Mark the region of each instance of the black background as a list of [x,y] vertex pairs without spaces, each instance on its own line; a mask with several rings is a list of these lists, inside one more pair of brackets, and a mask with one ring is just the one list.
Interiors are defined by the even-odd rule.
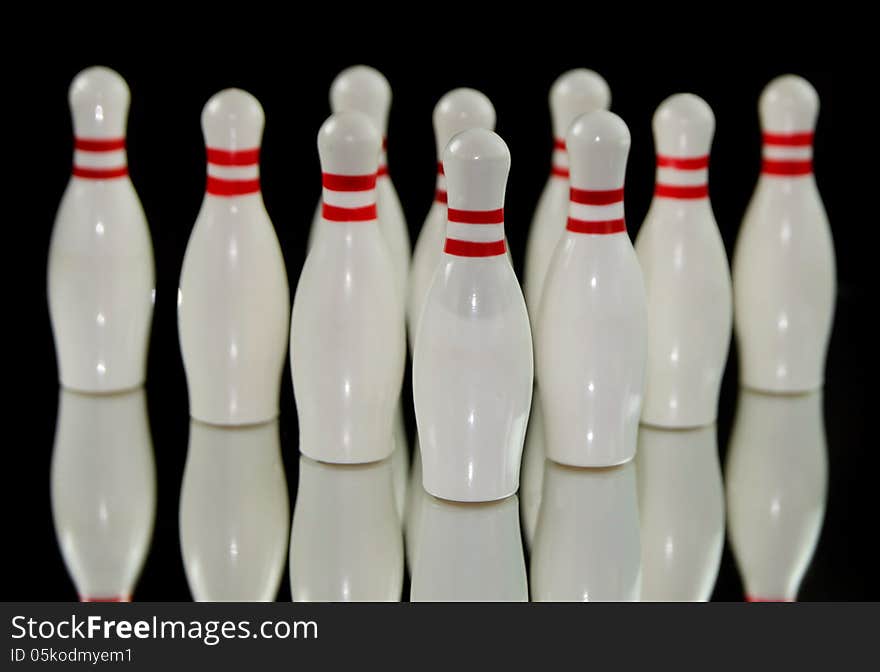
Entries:
[[[264,199],[283,249],[293,296],[304,258],[308,230],[321,186],[315,139],[318,128],[329,113],[328,88],[338,70],[361,61],[378,68],[389,78],[394,92],[388,135],[388,167],[405,209],[413,244],[432,200],[436,159],[430,113],[439,97],[451,88],[470,85],[488,94],[498,113],[497,131],[509,144],[512,160],[505,211],[507,234],[517,272],[521,275],[526,238],[534,207],[550,170],[551,136],[547,94],[554,79],[568,68],[589,66],[604,75],[612,90],[612,108],[631,127],[632,143],[626,186],[627,227],[634,238],[651,200],[654,167],[650,120],[657,105],[671,93],[687,91],[703,96],[715,111],[717,125],[711,163],[710,190],[716,217],[729,254],[758,174],[761,147],[756,102],[763,86],[776,75],[794,71],[812,81],[822,100],[815,147],[816,176],[831,220],[838,263],[839,297],[828,367],[825,404],[830,458],[829,500],[822,538],[800,594],[803,600],[854,600],[880,597],[867,539],[876,528],[876,505],[870,485],[877,458],[868,452],[864,324],[858,311],[868,302],[858,228],[836,218],[832,71],[805,47],[741,55],[735,62],[716,49],[700,56],[698,46],[678,53],[583,42],[560,43],[510,39],[501,48],[477,50],[436,49],[432,39],[408,48],[377,48],[378,38],[309,49],[284,39],[244,44],[225,34],[187,45],[164,43],[161,36],[140,44],[81,40],[58,46],[54,56],[29,63],[14,91],[20,107],[8,110],[20,130],[10,139],[26,178],[6,185],[6,213],[16,246],[11,266],[18,269],[11,290],[9,377],[15,382],[15,416],[6,420],[18,438],[6,444],[3,600],[76,600],[56,543],[50,512],[49,473],[58,391],[53,346],[45,297],[45,269],[53,218],[71,170],[72,138],[67,93],[71,79],[83,68],[97,63],[113,67],[128,81],[132,94],[128,139],[130,173],[150,222],[157,269],[157,299],[149,361],[147,391],[158,477],[158,507],[152,547],[134,597],[138,600],[188,600],[178,538],[178,504],[188,436],[186,385],[178,347],[175,296],[184,250],[204,192],[205,159],[200,126],[201,107],[214,92],[232,85],[257,95],[267,113],[261,165]],[[281,399],[282,450],[293,504],[297,466],[297,432],[290,374],[286,366]],[[722,461],[736,400],[736,354],[733,348],[724,384],[718,427]],[[741,588],[732,556],[726,547],[714,599],[741,600]],[[278,599],[290,596],[286,570]],[[411,401],[406,410],[410,434],[414,428]]]

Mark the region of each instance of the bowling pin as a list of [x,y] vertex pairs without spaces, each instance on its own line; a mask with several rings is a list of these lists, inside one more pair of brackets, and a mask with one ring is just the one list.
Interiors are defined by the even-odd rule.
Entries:
[[646,311],[644,285],[639,265],[625,227],[623,185],[630,138],[628,127],[615,114],[602,110],[579,117],[568,132],[566,143],[570,157],[571,201],[566,231],[558,245],[548,272],[541,301],[536,338],[537,365],[544,414],[547,457],[562,464],[581,467],[603,467],[622,463],[634,457],[643,390],[646,353]]
[[724,495],[717,449],[716,426],[710,426],[676,431],[642,426],[639,431],[636,465],[641,532],[642,570],[641,601],[705,601],[710,599],[718,573],[724,538]]
[[395,411],[400,394],[406,354],[406,342],[403,305],[396,292],[390,254],[385,244],[376,217],[376,172],[381,138],[368,118],[359,112],[347,112],[331,116],[318,132],[318,146],[323,174],[323,220],[305,262],[295,296],[291,326],[291,366],[299,423],[301,452],[314,459],[335,463],[361,463],[384,459],[392,454]]
[[813,135],[819,108],[818,94],[807,81],[794,75],[785,75],[772,80],[761,95],[759,107],[763,137],[763,158],[761,172],[756,189],[745,215],[736,245],[733,262],[735,328],[739,350],[741,384],[752,389],[783,393],[817,390],[823,383],[826,352],[832,324],[836,290],[835,257],[829,222],[813,175],[812,158]]
[[125,136],[130,96],[128,86],[119,74],[105,67],[91,67],[78,74],[71,84],[69,96],[75,138],[73,172],[62,199],[53,228],[48,259],[48,301],[58,363],[60,384],[68,388],[97,394],[131,389],[144,384],[147,354],[155,294],[155,276],[152,243],[145,215],[128,173]]
[[180,498],[180,541],[187,580],[195,601],[273,601],[277,593],[285,564],[290,516],[287,486],[281,459],[278,420],[267,423],[242,427],[220,427],[192,421],[190,425],[190,439]]
[[357,465],[333,465],[314,461],[302,455],[300,459],[299,481],[290,542],[290,583],[293,600],[336,602],[359,601],[400,601],[404,568],[402,532],[392,493],[392,468],[389,460]]
[[422,485],[422,464],[418,441],[418,437],[416,437],[410,478],[407,489],[407,498],[405,512],[404,533],[406,560],[411,573],[414,566],[421,518],[421,511],[425,497],[428,496]]
[[62,557],[78,592],[80,601],[130,601],[150,546],[156,509],[156,487],[153,449],[147,416],[146,400],[143,388],[114,395],[91,396],[61,389],[55,440],[51,464],[51,497],[54,526]]
[[287,276],[280,246],[261,196],[258,163],[264,116],[261,105],[250,93],[237,89],[228,89],[215,94],[205,106],[201,121],[207,148],[207,172],[206,193],[186,249],[178,292],[178,328],[189,393],[190,416],[205,423],[222,425],[240,425],[267,422],[278,415],[280,382],[286,351],[290,305]]
[[[400,201],[388,172],[386,156],[386,141],[388,118],[392,97],[389,81],[377,70],[364,64],[347,68],[338,74],[331,85],[330,94],[331,113],[335,114],[346,112],[361,112],[367,116],[381,137],[382,142],[376,187],[376,204],[380,229],[390,252],[395,283],[401,302],[406,300],[411,250],[408,228]],[[316,238],[316,232],[322,221],[320,212],[322,207],[320,202],[313,221],[309,239],[310,251]]]
[[447,235],[443,255],[426,298],[415,343],[413,370],[413,389],[425,488],[433,496],[459,501],[487,501],[505,498],[518,491],[522,448],[531,399],[533,375],[531,334],[524,301],[515,275],[505,253],[503,204],[511,156],[503,140],[490,130],[474,128],[455,135],[445,150],[443,162],[448,188]]
[[[569,169],[564,137],[573,122],[580,115],[599,109],[607,109],[610,104],[610,90],[604,79],[595,71],[576,68],[561,75],[552,86],[549,97],[554,144],[551,171],[534,215],[526,246],[524,292],[533,330],[537,327],[539,304],[548,267],[555,248],[565,229],[569,206]],[[527,545],[531,544],[539,505],[545,455],[545,437],[543,429],[543,411],[541,407],[541,391],[538,385],[537,370],[529,424],[524,447],[521,501],[524,533]]]
[[447,221],[447,193],[442,161],[443,151],[454,135],[470,128],[483,128],[494,130],[496,114],[491,101],[481,92],[468,88],[457,88],[443,96],[434,108],[433,122],[437,151],[438,169],[435,198],[417,239],[410,272],[407,318],[409,327],[410,347],[414,350],[414,342],[419,318],[436,269],[442,260]]
[[668,98],[658,107],[653,120],[657,167],[654,197],[635,244],[646,287],[648,318],[648,350],[645,395],[641,422],[655,426],[673,428],[699,427],[713,423],[717,415],[718,400],[730,342],[732,319],[732,288],[726,254],[710,202],[707,182],[709,155],[715,124],[713,112],[706,102],[692,94],[677,94]]
[[466,503],[451,502],[433,497],[424,491],[419,529],[418,550],[412,572],[411,602],[437,602],[441,601],[470,602],[528,601],[527,576],[521,540],[517,499],[515,495],[494,502]]
[[533,601],[639,601],[641,578],[640,539],[635,470],[633,461],[617,467],[583,469],[563,466],[547,460],[545,464],[542,499],[531,557],[530,580]]
[[822,413],[822,392],[818,391],[804,395],[776,396],[744,390],[740,392],[737,411],[729,446],[725,472],[730,541],[744,585],[747,599],[751,601],[794,601],[817,544],[823,521],[827,494],[828,460]]

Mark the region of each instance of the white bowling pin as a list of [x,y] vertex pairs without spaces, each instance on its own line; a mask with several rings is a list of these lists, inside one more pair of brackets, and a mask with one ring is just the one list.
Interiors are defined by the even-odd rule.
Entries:
[[197,601],[272,601],[276,596],[285,564],[290,519],[288,494],[284,469],[281,459],[278,421],[243,427],[219,427],[191,421],[189,446],[181,491],[179,523],[181,548],[187,579],[193,598]]
[[[400,201],[388,172],[386,160],[386,138],[389,112],[392,98],[391,86],[383,74],[374,68],[362,65],[348,67],[338,74],[330,88],[331,113],[335,114],[345,112],[361,112],[368,117],[383,139],[379,162],[376,189],[376,203],[379,225],[391,255],[395,283],[401,302],[406,300],[411,248],[408,228]],[[312,224],[308,246],[310,251],[316,238],[316,232],[321,223],[321,203],[319,203]]]
[[642,274],[624,223],[623,183],[631,136],[624,122],[612,113],[602,110],[578,117],[565,139],[570,158],[571,200],[567,230],[558,245],[545,281],[536,334],[537,367],[544,415],[547,457],[562,464],[583,467],[599,467],[623,463],[634,456],[644,380],[646,353],[646,306]]
[[291,326],[291,365],[300,431],[300,452],[316,460],[338,463],[360,463],[384,459],[392,454],[395,410],[400,395],[405,362],[406,344],[403,304],[396,293],[390,254],[383,240],[376,217],[376,174],[380,143],[379,134],[366,116],[355,111],[330,116],[318,133],[318,146],[323,174],[323,220],[305,262],[295,296]]
[[520,532],[517,496],[511,496],[498,501],[483,503],[460,503],[437,499],[424,491],[419,529],[418,551],[412,571],[411,598],[412,602],[467,601],[491,602],[528,600],[527,577]]
[[793,74],[775,78],[765,89],[759,103],[763,140],[763,161],[760,177],[737,239],[733,263],[735,326],[739,351],[741,384],[749,388],[773,392],[800,392],[818,389],[823,383],[826,352],[832,324],[836,290],[835,259],[830,227],[812,170],[812,142],[819,106],[818,94],[807,81]]
[[413,389],[423,469],[423,486],[432,495],[458,501],[485,501],[501,499],[517,492],[523,441],[530,407],[533,377],[531,334],[525,304],[515,274],[505,254],[503,203],[511,156],[503,140],[488,129],[469,129],[455,136],[445,150],[443,162],[448,191],[447,234],[442,262],[438,265],[420,320],[413,359]]
[[822,391],[793,396],[776,396],[744,390],[740,392],[737,411],[729,446],[725,472],[730,540],[748,599],[752,601],[793,601],[815,550],[823,522],[827,492],[828,464],[822,413]]
[[527,548],[531,548],[540,507],[545,455],[544,443],[545,431],[542,405],[538,397],[538,386],[535,384],[533,399],[524,448],[522,463],[521,486],[519,495],[521,506],[521,516],[524,539]]
[[407,500],[408,484],[410,477],[410,458],[406,432],[401,405],[398,403],[396,408],[393,426],[393,450],[391,458],[395,504],[401,523],[404,519],[405,509]]
[[409,483],[407,489],[407,499],[405,513],[404,532],[406,559],[411,573],[415,563],[419,527],[424,499],[427,495],[422,485],[422,464],[418,436],[416,436]]
[[530,580],[533,601],[639,601],[641,580],[640,539],[635,470],[633,461],[617,467],[583,469],[563,466],[547,460],[545,464],[542,500],[531,557]]
[[290,307],[288,281],[280,246],[262,199],[259,178],[259,151],[265,116],[258,100],[240,89],[228,89],[215,94],[205,106],[201,121],[207,148],[207,172],[206,193],[188,243],[183,263],[178,293],[178,328],[189,393],[191,417],[210,424],[239,425],[264,422],[278,416],[280,383],[286,351]]
[[732,319],[732,289],[726,253],[713,213],[708,190],[708,164],[715,123],[713,112],[706,102],[692,94],[677,94],[668,98],[658,107],[653,120],[657,165],[654,197],[635,244],[646,287],[648,318],[648,354],[642,422],[660,427],[679,428],[704,426],[713,423],[717,415],[718,400],[730,342]]
[[443,151],[454,135],[470,128],[485,128],[494,131],[496,114],[491,101],[481,92],[468,88],[458,88],[449,92],[440,99],[433,111],[433,122],[438,161],[438,171],[434,200],[416,242],[410,273],[407,317],[409,328],[410,346],[413,350],[418,321],[436,269],[442,261],[447,222],[447,193],[442,161]]
[[641,601],[705,601],[710,599],[718,573],[724,539],[724,497],[715,424],[699,428],[673,431],[642,426],[639,431],[639,443],[636,462],[641,533],[642,571]]
[[75,136],[73,173],[58,210],[51,239],[48,264],[48,299],[61,385],[72,389],[103,393],[130,389],[144,384],[149,337],[155,296],[155,278],[152,242],[143,209],[128,174],[125,135],[130,96],[127,84],[117,73],[105,67],[92,67],[81,72],[73,81],[69,94]]
[[60,393],[57,427],[51,466],[51,496],[54,525],[62,556],[82,601],[129,601],[149,549],[156,509],[156,488],[153,452],[143,387],[133,391],[105,396],[90,396],[62,389]]
[[293,600],[336,602],[361,601],[400,601],[404,568],[401,527],[392,493],[392,468],[389,460],[359,465],[329,465],[301,456],[298,487],[290,543],[290,581]]

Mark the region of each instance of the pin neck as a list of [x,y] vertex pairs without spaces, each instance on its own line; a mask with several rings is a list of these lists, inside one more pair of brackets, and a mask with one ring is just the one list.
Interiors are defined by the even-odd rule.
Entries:
[[436,202],[446,207],[447,201],[446,183],[444,170],[442,162],[438,162],[437,167],[437,176],[435,192],[435,202]]
[[493,257],[505,254],[506,250],[504,231],[504,207],[492,210],[470,210],[447,208],[447,236],[444,248],[445,253],[453,256],[478,258],[483,257]]
[[225,198],[260,193],[259,166],[260,147],[241,150],[231,150],[207,147],[207,171],[206,194]]
[[577,234],[604,235],[626,232],[624,213],[624,190],[622,186],[618,189],[604,190],[593,190],[574,188],[570,188],[570,196],[569,215],[566,228],[570,232]]
[[694,200],[707,199],[709,195],[708,186],[708,177],[709,155],[685,157],[675,157],[658,154],[654,196],[658,198],[681,200]]
[[813,145],[814,135],[812,131],[789,133],[779,133],[763,132],[762,137],[763,142],[762,153],[762,174],[783,177],[795,177],[812,175],[813,169]]
[[322,216],[326,221],[343,223],[350,222],[373,222],[377,221],[376,196],[376,186],[378,173],[355,175],[343,175],[328,173],[322,173]]
[[102,180],[122,178],[128,176],[126,148],[126,141],[125,137],[113,138],[88,138],[76,136],[74,142],[74,157],[72,173],[74,177],[91,180]]
[[554,147],[552,156],[551,177],[565,179],[569,179],[569,165],[565,142],[563,139],[557,138],[554,141]]

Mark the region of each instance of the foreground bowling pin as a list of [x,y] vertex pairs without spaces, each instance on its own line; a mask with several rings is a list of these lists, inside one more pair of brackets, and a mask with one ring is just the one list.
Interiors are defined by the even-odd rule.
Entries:
[[547,460],[545,464],[542,501],[531,555],[530,582],[533,601],[635,601],[639,599],[641,575],[639,520],[634,462],[610,468],[586,469],[566,467]]
[[568,223],[550,265],[541,302],[536,335],[537,368],[542,394],[547,456],[558,463],[582,467],[600,467],[623,463],[634,456],[644,380],[646,353],[646,306],[642,274],[624,223],[624,177],[630,142],[629,130],[623,121],[612,113],[602,110],[578,117],[565,139],[570,158],[570,205]]
[[291,326],[291,366],[299,423],[301,452],[314,459],[337,463],[357,463],[381,460],[392,454],[395,408],[400,395],[406,352],[404,311],[394,286],[393,264],[376,219],[376,173],[381,138],[368,118],[359,112],[347,112],[331,116],[318,132],[318,146],[323,174],[323,219],[305,262],[295,296]]
[[739,350],[741,384],[749,388],[773,392],[800,392],[818,389],[823,383],[826,352],[832,324],[836,290],[835,259],[830,227],[816,184],[812,167],[813,134],[819,109],[818,94],[807,81],[793,74],[775,78],[765,89],[759,103],[763,140],[763,158],[761,174],[737,240],[733,263],[735,326]]
[[317,462],[303,456],[300,460],[299,483],[290,540],[290,582],[293,601],[400,601],[404,567],[401,526],[395,507],[392,491],[392,469],[389,460],[360,465],[333,465]]
[[412,570],[411,601],[450,601],[471,602],[528,601],[527,578],[520,533],[517,496],[513,496],[494,502],[466,504],[441,500],[423,492],[423,498],[419,528],[418,550]]
[[61,389],[57,425],[51,467],[51,496],[54,525],[62,556],[82,601],[129,601],[149,549],[156,509],[156,486],[152,444],[147,416],[146,400],[143,387],[133,391],[96,397]]
[[643,426],[639,429],[639,442],[636,462],[641,533],[642,565],[641,601],[705,601],[710,599],[718,573],[724,538],[724,498],[720,466],[718,456],[715,424],[700,428],[674,431]]
[[826,443],[822,415],[822,391],[794,396],[775,396],[744,390],[740,392],[737,411],[729,446],[725,472],[730,540],[749,601],[793,601],[815,550],[823,522],[827,494],[828,464]]
[[[388,118],[392,97],[391,87],[384,75],[374,68],[363,65],[349,67],[338,74],[332,83],[330,91],[331,113],[360,112],[367,116],[381,137],[382,146],[379,161],[376,189],[376,202],[379,225],[389,250],[393,267],[395,283],[401,302],[406,300],[411,248],[408,228],[398,196],[388,172],[386,160],[386,141]],[[314,243],[316,231],[322,221],[320,203],[312,224],[309,242],[309,250]]]
[[278,425],[276,421],[245,427],[216,427],[196,421],[191,421],[189,446],[180,498],[180,540],[187,580],[195,601],[273,601],[277,592],[285,564],[290,516],[287,486],[281,457]]
[[178,292],[178,328],[189,393],[190,415],[201,422],[224,425],[239,425],[265,422],[277,416],[279,409],[279,390],[286,349],[290,306],[288,282],[280,246],[262,199],[259,178],[259,152],[265,117],[259,102],[248,92],[229,88],[210,98],[202,113],[202,126],[207,148],[207,174],[206,193],[186,249]]
[[648,356],[642,420],[646,424],[672,428],[695,427],[711,424],[716,419],[719,394],[730,342],[732,318],[732,289],[725,249],[714,216],[708,192],[708,164],[715,123],[713,112],[706,102],[693,94],[678,94],[668,98],[658,107],[653,120],[657,167],[654,197],[635,244],[646,287],[648,318]]
[[505,253],[503,204],[511,156],[502,138],[487,129],[469,129],[455,136],[445,150],[443,161],[448,190],[447,235],[443,256],[426,299],[415,344],[413,371],[413,390],[423,468],[423,485],[431,495],[458,501],[485,501],[501,499],[517,492],[524,435],[530,407],[533,377],[531,334],[525,304],[515,275]]
[[442,260],[447,222],[447,193],[442,161],[443,151],[454,135],[470,128],[483,128],[494,130],[496,114],[491,102],[482,92],[467,88],[458,88],[444,95],[434,108],[433,121],[438,161],[438,172],[434,201],[420,232],[415,247],[410,274],[407,316],[411,349],[413,348],[419,318],[436,269]]
[[73,81],[69,94],[75,136],[73,173],[59,207],[52,234],[48,264],[48,300],[61,384],[67,388],[102,393],[131,389],[144,383],[148,345],[155,295],[153,248],[145,215],[128,174],[125,135],[130,96],[127,84],[117,73],[105,67],[92,67],[81,72]]

